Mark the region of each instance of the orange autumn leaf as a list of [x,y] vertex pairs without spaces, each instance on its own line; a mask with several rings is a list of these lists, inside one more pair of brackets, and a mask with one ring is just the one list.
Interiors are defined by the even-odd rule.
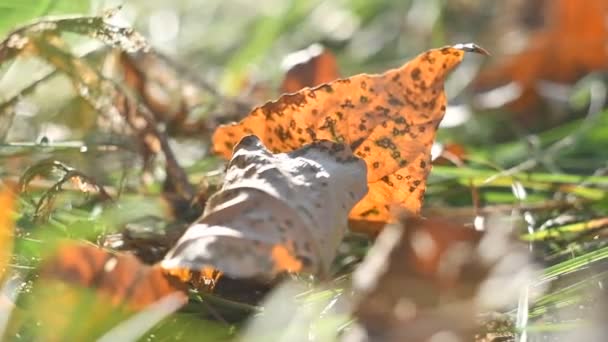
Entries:
[[[144,265],[134,256],[129,254],[111,253],[95,246],[66,242],[59,245],[55,253],[45,260],[41,268],[40,275],[34,284],[31,295],[26,298],[24,305],[28,308],[24,319],[38,322],[32,331],[35,340],[54,341],[91,341],[99,339],[107,333],[116,333],[120,331],[128,319],[143,315],[147,316],[148,323],[152,325],[174,312],[187,302],[186,286],[166,275],[158,265],[152,266]],[[123,336],[122,339],[132,340]]]
[[14,226],[12,214],[15,203],[15,194],[10,187],[3,187],[0,191],[0,281],[4,278],[11,256],[13,248],[13,242]]
[[[284,95],[275,101],[267,103],[255,109],[239,123],[219,127],[213,137],[213,149],[225,158],[230,158],[234,146],[246,135],[257,135],[272,152],[291,151],[311,142],[324,139],[349,145],[356,156],[364,160],[368,169],[367,177],[369,192],[350,213],[351,220],[381,223],[391,220],[391,206],[395,205],[416,215],[421,207],[427,177],[430,171],[430,151],[438,124],[443,117],[446,106],[446,96],[443,89],[444,81],[449,72],[461,62],[465,51],[486,52],[473,44],[430,50],[418,56],[400,68],[391,70],[379,75],[362,74],[321,85],[314,88],[305,88],[296,93]],[[353,228],[375,234],[377,227],[366,224]]]
[[134,310],[140,310],[170,294],[182,294],[184,303],[187,301],[183,285],[170,277],[157,265],[149,266],[142,263],[134,256],[129,254],[113,254],[91,245],[66,244],[60,247],[55,256],[48,260],[45,264],[42,271],[42,279],[57,280],[81,287],[94,289],[106,297],[108,302],[113,306],[125,305]]
[[608,0],[590,0],[582,2],[578,0],[555,0],[543,2],[544,26],[529,38],[525,48],[519,53],[512,55],[481,71],[476,80],[476,87],[480,90],[487,90],[509,84],[516,85],[519,95],[508,104],[509,109],[519,112],[534,109],[540,102],[540,91],[543,81],[562,83],[572,83],[589,72],[608,69],[608,51],[605,47],[608,36],[608,27],[605,22],[608,11]]
[[312,87],[338,79],[340,76],[337,63],[336,58],[330,51],[324,49],[319,44],[315,44],[305,49],[292,53],[285,58],[286,64],[292,64],[286,73],[280,88],[281,92],[286,93],[291,93],[296,92],[306,87]]

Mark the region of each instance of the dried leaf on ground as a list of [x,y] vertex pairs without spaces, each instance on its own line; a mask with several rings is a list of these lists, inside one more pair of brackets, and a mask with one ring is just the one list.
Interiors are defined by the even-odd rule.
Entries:
[[356,157],[343,145],[327,141],[319,141],[287,154],[272,154],[256,136],[247,136],[240,141],[228,166],[224,184],[220,191],[209,199],[204,215],[196,224],[192,225],[169,253],[162,264],[165,269],[172,270],[184,269],[198,271],[210,268],[217,269],[232,278],[251,278],[267,281],[273,280],[278,274],[285,272],[305,272],[323,277],[328,275],[329,269],[347,227],[347,216],[352,207],[366,193],[364,162]]
[[[155,50],[145,52],[130,53],[124,52],[120,54],[119,59],[125,83],[135,90],[139,97],[155,116],[158,122],[167,123],[167,134],[174,136],[185,136],[198,137],[209,134],[221,123],[240,118],[237,114],[245,112],[251,107],[222,97],[213,87],[187,68],[178,64]],[[196,112],[204,112],[204,115],[195,116]],[[223,112],[222,116],[215,114],[217,112]]]
[[102,249],[91,245],[66,244],[60,247],[52,258],[46,261],[42,269],[41,275],[43,279],[63,281],[75,285],[87,288],[93,288],[105,297],[109,303],[115,306],[126,305],[135,310],[140,310],[166,296],[173,293],[183,293],[184,289],[181,284],[165,274],[159,266],[149,266],[142,263],[134,256],[126,253],[122,254],[113,254]]
[[324,49],[320,44],[314,44],[303,50],[292,53],[285,58],[284,63],[289,66],[279,90],[283,93],[291,93],[296,92],[306,87],[313,87],[336,80],[341,77],[340,76],[336,58],[331,51]]
[[[244,136],[252,134],[258,136],[272,152],[289,152],[311,142],[323,139],[345,144],[353,150],[355,155],[363,159],[368,167],[367,179],[369,188],[367,196],[355,206],[350,215],[353,220],[381,223],[392,220],[391,206],[395,205],[417,215],[421,206],[427,176],[430,171],[430,151],[437,127],[445,112],[446,98],[443,88],[445,76],[462,61],[465,51],[484,51],[474,45],[461,45],[453,47],[446,47],[425,52],[398,69],[391,70],[381,75],[371,75],[363,74],[332,82],[313,88],[306,88],[296,93],[284,95],[277,100],[254,109],[247,118],[238,123],[218,128],[213,137],[213,149],[227,159],[231,156],[234,145]],[[376,230],[366,223],[357,228],[374,234]]]
[[142,264],[137,258],[129,254],[113,254],[92,245],[66,243],[59,246],[55,254],[43,262],[39,278],[33,287],[34,291],[27,304],[32,306],[27,312],[28,317],[25,321],[38,322],[37,328],[44,340],[54,341],[71,340],[95,340],[122,321],[136,313],[155,309],[157,305],[170,301],[169,306],[175,311],[187,302],[187,298],[185,285],[165,274],[159,266],[150,266]]
[[186,200],[191,200],[195,194],[185,172],[179,165],[165,135],[159,128],[153,115],[145,105],[138,102],[125,93],[121,87],[106,78],[83,59],[77,57],[71,52],[67,43],[61,37],[61,32],[71,32],[90,36],[128,52],[145,51],[148,47],[144,39],[130,28],[117,27],[106,22],[104,17],[77,17],[69,18],[50,19],[25,26],[12,32],[4,41],[0,42],[0,65],[18,56],[37,56],[68,76],[72,82],[77,93],[101,114],[114,119],[118,116],[122,117],[137,137],[142,149],[145,164],[148,165],[153,156],[163,153],[166,163],[166,188]]
[[34,215],[38,220],[46,220],[52,211],[55,198],[59,193],[63,191],[66,184],[70,184],[76,190],[88,195],[92,194],[97,197],[101,201],[106,201],[111,200],[111,197],[106,191],[103,186],[98,184],[94,179],[79,171],[65,164],[55,160],[44,160],[29,167],[20,178],[19,185],[19,191],[24,192],[26,191],[31,181],[41,176],[47,176],[53,174],[59,174],[60,176],[40,197],[36,204],[36,209]]
[[[604,0],[593,0],[585,1],[583,6],[579,0],[556,0],[541,2],[544,16],[543,25],[530,36],[523,50],[506,57],[481,71],[476,80],[476,89],[487,90],[510,84],[515,85],[517,95],[508,104],[509,108],[518,112],[539,114],[535,110],[541,101],[541,89],[544,81],[563,83],[572,83],[589,72],[608,69],[608,51],[604,48],[608,35],[608,27],[605,19],[608,12],[608,2]],[[505,101],[497,101],[501,106]],[[514,42],[506,42],[512,46]],[[493,106],[492,102],[486,105]]]
[[475,332],[477,313],[500,309],[519,295],[520,290],[534,274],[535,269],[530,261],[525,247],[512,241],[505,227],[495,227],[487,232],[480,232],[456,223],[448,218],[437,217],[430,219],[407,219],[400,225],[390,225],[381,234],[363,262],[356,271],[353,278],[355,290],[359,298],[355,311],[358,323],[344,340],[349,341],[427,341],[449,337],[459,341],[471,341]]

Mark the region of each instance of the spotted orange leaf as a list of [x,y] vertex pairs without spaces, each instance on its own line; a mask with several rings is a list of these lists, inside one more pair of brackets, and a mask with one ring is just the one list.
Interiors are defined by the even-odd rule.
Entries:
[[437,127],[444,114],[446,106],[446,97],[443,87],[447,74],[461,62],[465,51],[485,52],[480,47],[470,44],[431,50],[418,56],[400,68],[391,70],[379,75],[362,74],[328,83],[312,88],[305,88],[296,93],[284,95],[275,101],[267,103],[255,109],[239,123],[219,127],[213,137],[213,149],[225,158],[229,158],[236,143],[246,135],[257,135],[272,152],[291,151],[311,142],[323,139],[348,144],[357,156],[365,160],[368,169],[367,178],[369,189],[368,195],[356,205],[350,214],[351,221],[366,222],[353,228],[375,234],[379,226],[368,223],[383,223],[391,220],[391,206],[396,205],[415,215],[419,212],[425,188],[425,182],[430,170],[430,151]]

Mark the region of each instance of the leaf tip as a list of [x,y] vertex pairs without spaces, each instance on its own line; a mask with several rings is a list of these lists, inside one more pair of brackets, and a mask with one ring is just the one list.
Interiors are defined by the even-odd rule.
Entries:
[[479,54],[486,56],[490,56],[491,55],[487,50],[480,46],[474,43],[463,43],[459,44],[453,45],[453,48],[461,50],[467,52],[471,52]]

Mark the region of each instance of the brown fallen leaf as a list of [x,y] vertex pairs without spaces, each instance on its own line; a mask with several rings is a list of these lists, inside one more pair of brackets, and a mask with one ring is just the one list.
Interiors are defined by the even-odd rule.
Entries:
[[344,341],[441,341],[445,340],[472,341],[477,327],[477,313],[498,310],[518,296],[520,290],[533,275],[537,268],[530,262],[525,246],[514,243],[503,226],[485,232],[479,232],[459,224],[448,218],[436,217],[429,219],[410,218],[398,225],[390,225],[381,233],[363,262],[355,272],[353,278],[355,291],[358,298],[354,313],[358,323],[345,337]]
[[[367,178],[369,191],[366,197],[357,204],[350,214],[350,219],[375,223],[391,221],[391,206],[395,205],[417,215],[421,206],[427,177],[430,171],[430,151],[437,127],[445,112],[446,98],[443,88],[445,77],[462,60],[465,51],[485,52],[480,47],[466,44],[427,51],[398,69],[390,70],[381,75],[362,74],[282,96],[277,101],[269,102],[253,110],[248,117],[236,124],[218,127],[213,137],[213,149],[224,158],[230,158],[234,146],[243,136],[254,134],[273,152],[286,152],[295,150],[306,144],[323,139],[345,144],[353,150],[355,155],[363,159],[368,167]],[[375,235],[378,229],[367,224],[353,228]]]
[[519,94],[507,105],[509,109],[522,113],[536,113],[537,106],[542,103],[541,92],[542,82],[572,83],[589,72],[608,69],[608,51],[604,48],[608,37],[608,29],[605,18],[608,13],[608,0],[591,0],[583,2],[575,0],[540,1],[543,14],[542,26],[531,35],[522,51],[505,57],[479,72],[474,85],[480,92],[509,84],[515,84]]
[[198,271],[208,268],[217,269],[232,278],[251,278],[269,282],[282,272],[306,272],[322,277],[327,276],[338,246],[347,228],[347,216],[352,207],[366,192],[364,162],[356,157],[343,145],[325,141],[319,141],[287,154],[271,154],[256,136],[246,136],[235,148],[235,152],[228,166],[223,187],[208,200],[204,215],[196,224],[192,225],[168,254],[161,265],[168,270],[184,269]]
[[336,57],[329,51],[325,49],[319,44],[313,44],[307,48],[293,53],[287,56],[284,61],[287,64],[291,64],[290,68],[288,69],[280,87],[281,93],[291,93],[296,92],[306,87],[313,87],[336,80],[340,77]]
[[108,302],[114,306],[125,305],[135,310],[140,310],[164,297],[172,293],[182,293],[185,301],[184,286],[179,282],[166,275],[159,266],[150,266],[142,264],[135,256],[128,254],[113,254],[92,245],[67,244],[59,247],[55,255],[44,263],[41,273],[41,278],[50,280],[54,279],[87,288],[93,288],[107,298]]
[[39,338],[48,341],[83,340],[96,340],[126,319],[142,312],[161,311],[154,319],[159,320],[183,306],[187,301],[186,286],[163,271],[158,265],[150,266],[142,264],[135,256],[128,254],[114,254],[92,245],[78,244],[71,242],[60,243],[55,253],[42,262],[38,280],[34,283],[32,295],[26,297],[26,306],[30,308],[24,312],[23,322],[37,322],[34,330]]

